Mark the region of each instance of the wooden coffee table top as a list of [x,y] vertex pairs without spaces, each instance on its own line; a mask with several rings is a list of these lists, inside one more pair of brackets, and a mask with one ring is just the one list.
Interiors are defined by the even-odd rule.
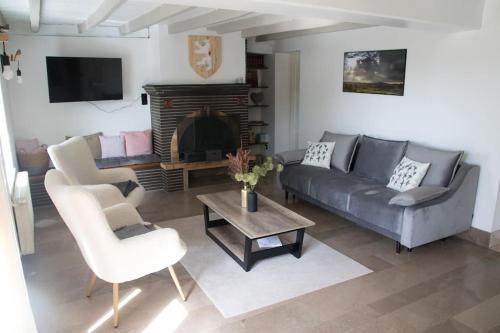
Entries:
[[241,195],[239,191],[234,190],[201,195],[196,196],[200,201],[226,220],[246,236],[251,239],[255,239],[287,232],[316,225],[315,223],[304,217],[258,193],[258,211],[250,213],[247,209],[241,207]]

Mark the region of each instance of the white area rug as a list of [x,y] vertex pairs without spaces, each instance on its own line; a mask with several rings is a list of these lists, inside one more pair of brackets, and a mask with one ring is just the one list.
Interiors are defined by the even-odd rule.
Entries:
[[306,234],[304,240],[302,256],[299,260],[290,254],[266,259],[256,262],[250,271],[246,272],[209,237],[205,235],[203,217],[197,216],[170,221],[161,225],[175,228],[179,233],[188,246],[188,252],[181,261],[182,264],[205,293],[225,317],[232,317],[286,300],[367,274],[373,271]]

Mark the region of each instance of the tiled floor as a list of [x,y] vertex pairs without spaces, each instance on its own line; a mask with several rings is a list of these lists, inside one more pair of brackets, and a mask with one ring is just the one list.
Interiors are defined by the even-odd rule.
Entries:
[[[392,241],[373,232],[360,228],[345,220],[301,201],[285,203],[283,194],[272,178],[260,188],[261,192],[316,222],[316,226],[307,230],[314,237],[372,269],[373,273],[235,318],[225,320],[186,272],[180,264],[175,266],[182,285],[189,295],[186,303],[181,303],[167,269],[121,286],[121,299],[127,301],[120,310],[120,328],[113,329],[110,322],[111,298],[111,286],[99,280],[92,297],[88,299],[84,297],[89,272],[71,235],[52,208],[39,209],[37,213],[36,254],[24,257],[23,262],[30,296],[39,332],[283,332],[500,332],[500,254],[456,238],[440,241],[396,255]],[[196,194],[233,188],[237,186],[229,183],[197,188],[190,191],[173,193],[149,192],[140,211],[145,220],[156,222],[201,214],[201,206],[195,198]]]

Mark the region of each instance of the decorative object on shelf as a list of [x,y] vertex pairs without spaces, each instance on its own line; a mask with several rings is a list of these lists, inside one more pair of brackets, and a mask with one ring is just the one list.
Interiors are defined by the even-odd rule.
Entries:
[[256,136],[256,143],[268,143],[269,141],[269,135],[266,133],[258,133]]
[[250,98],[255,105],[260,105],[264,100],[264,94],[261,92],[254,92],[250,94]]
[[188,37],[189,61],[191,66],[196,73],[205,79],[209,78],[211,76],[220,68],[222,60],[222,42],[221,37],[217,36],[192,35]]
[[255,87],[258,86],[258,73],[255,71],[248,71],[247,74],[246,79],[247,85],[248,83],[251,87]]
[[398,50],[366,51],[345,52],[344,55],[343,92],[348,92],[378,94],[404,96],[404,90],[407,49],[400,49]]
[[276,172],[280,172],[284,169],[282,164],[274,164],[271,157],[267,157],[264,163],[260,165],[255,165],[250,172],[249,169],[249,159],[250,151],[248,150],[238,149],[236,155],[228,154],[226,155],[230,162],[229,169],[232,176],[237,182],[243,182],[245,193],[244,195],[242,189],[242,201],[245,194],[247,198],[247,209],[249,212],[253,212],[257,211],[257,193],[255,192],[255,188],[261,178],[265,177],[269,171],[273,170],[276,166]]

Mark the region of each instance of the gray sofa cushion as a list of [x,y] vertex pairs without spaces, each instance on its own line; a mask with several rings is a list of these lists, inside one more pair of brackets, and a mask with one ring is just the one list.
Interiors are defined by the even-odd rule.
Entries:
[[353,216],[365,221],[368,221],[378,227],[389,231],[395,234],[401,234],[402,227],[402,223],[404,216],[404,207],[396,205],[390,205],[388,204],[391,198],[395,196],[398,192],[388,188],[382,187],[375,189],[358,191],[351,194],[349,204],[347,211]]
[[416,205],[439,197],[448,191],[449,189],[445,187],[435,186],[423,186],[415,188],[399,193],[389,201],[389,205],[410,206]]
[[315,176],[322,175],[333,175],[333,171],[329,169],[298,164],[284,166],[284,170],[280,174],[280,178],[281,184],[290,188],[298,192],[309,195],[309,191],[311,186],[311,181]]
[[96,165],[99,169],[120,167],[127,166],[142,164],[157,163],[161,161],[159,155],[153,154],[148,154],[146,155],[142,155],[127,157],[115,157],[99,159],[95,160]]
[[359,139],[359,135],[355,135],[339,134],[325,131],[320,141],[323,142],[335,142],[335,145],[331,161],[331,167],[336,168],[346,173],[350,171],[356,146]]
[[326,205],[342,211],[346,211],[352,193],[359,191],[379,188],[381,185],[375,181],[368,179],[355,176],[351,173],[347,174],[339,171],[334,171],[333,173],[327,174],[317,174],[311,178],[309,192],[309,196],[318,201]]
[[406,156],[416,161],[427,163],[431,163],[430,167],[426,175],[422,181],[421,185],[441,186],[448,187],[453,178],[462,157],[463,153],[462,151],[448,151],[425,147],[414,143],[409,142],[406,154]]
[[355,159],[354,168],[354,173],[360,176],[374,179],[383,184],[387,184],[395,168],[404,155],[408,141],[395,141],[379,139],[367,136],[363,136]]

